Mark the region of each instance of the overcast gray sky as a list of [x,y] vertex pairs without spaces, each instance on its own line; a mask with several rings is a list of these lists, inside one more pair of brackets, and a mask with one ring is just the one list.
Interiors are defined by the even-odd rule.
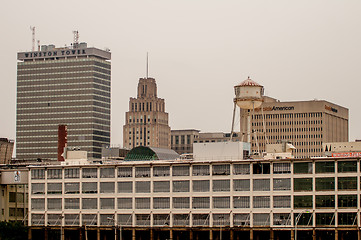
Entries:
[[15,139],[16,101],[16,52],[30,50],[32,45],[30,26],[36,26],[36,37],[43,44],[54,44],[58,46],[70,45],[73,39],[72,30],[79,30],[80,41],[88,42],[88,45],[100,48],[110,48],[112,53],[112,144],[122,144],[122,129],[125,113],[128,109],[129,97],[135,97],[138,79],[145,76],[146,68],[146,51],[150,54],[150,76],[156,79],[158,86],[158,96],[166,100],[166,110],[169,114],[170,125],[172,129],[194,128],[204,131],[230,131],[233,105],[233,86],[249,77],[264,86],[266,94],[284,101],[322,99],[350,108],[349,122],[350,140],[361,139],[361,116],[359,95],[361,87],[361,0],[304,0],[300,1],[280,0],[245,1],[241,0],[168,0],[67,1],[33,1],[7,1],[2,3],[0,19],[1,34],[0,43],[1,118],[0,127],[0,137]]

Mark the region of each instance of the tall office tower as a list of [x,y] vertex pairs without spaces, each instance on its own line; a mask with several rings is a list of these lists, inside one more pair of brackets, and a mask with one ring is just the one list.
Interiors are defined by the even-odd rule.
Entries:
[[88,158],[100,158],[102,145],[110,145],[110,124],[111,60],[111,52],[93,48],[88,48],[86,43],[77,43],[70,47],[57,48],[53,45],[43,46],[37,51],[18,53],[17,75],[17,102],[16,159],[44,159],[57,160],[58,125],[66,125],[68,133],[68,147],[79,148],[88,152]]
[[[323,155],[323,149],[322,144],[325,142],[348,142],[348,109],[324,100],[300,101],[281,102],[278,100],[265,96],[263,104],[263,118],[261,108],[255,110],[255,114],[252,120],[252,126],[257,135],[257,142],[253,133],[252,140],[252,151],[256,151],[265,152],[265,142],[274,143],[278,141],[290,141],[296,148],[293,155],[298,158],[315,157]],[[244,142],[246,140],[247,118],[247,112],[241,110],[241,130]]]
[[155,78],[139,78],[137,98],[130,98],[129,105],[129,110],[126,114],[125,120],[126,124],[123,127],[123,146],[130,149],[139,146],[146,146],[164,148],[170,148],[170,128],[168,124],[168,113],[165,112],[165,100],[157,97],[157,87]]
[[12,158],[13,151],[14,145],[14,141],[6,138],[0,138],[0,164],[9,164]]

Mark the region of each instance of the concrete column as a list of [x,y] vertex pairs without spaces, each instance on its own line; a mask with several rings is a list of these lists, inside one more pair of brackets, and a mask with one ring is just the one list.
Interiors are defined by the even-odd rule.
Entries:
[[132,240],[136,240],[136,230],[134,229],[132,229]]
[[254,239],[253,236],[254,238],[253,233],[253,229],[250,229],[250,240],[252,240]]
[[294,240],[295,238],[295,231],[293,230],[291,230],[291,240]]
[[358,240],[361,240],[361,232],[359,228],[358,230],[358,234],[357,234],[358,236]]
[[154,234],[153,236],[154,232],[153,229],[150,229],[150,240],[154,240]]
[[317,230],[313,229],[312,239],[315,240],[316,240],[316,231]]
[[32,238],[32,230],[30,227],[28,230],[28,240],[31,240]]
[[270,240],[274,240],[274,232],[272,228],[270,231]]
[[234,232],[231,228],[230,233],[230,240],[234,240]]
[[191,229],[189,233],[190,234],[189,237],[190,235],[190,240],[193,240],[193,231]]
[[44,240],[48,240],[48,229],[46,226],[44,229]]
[[97,228],[97,240],[100,240],[100,228]]
[[213,240],[213,231],[211,230],[209,230],[209,240]]
[[335,240],[338,240],[338,231],[339,230],[335,229]]
[[79,240],[82,240],[83,239],[82,232],[82,228],[79,228]]
[[64,240],[65,238],[64,232],[64,228],[62,227],[61,226],[60,232],[61,236],[61,240]]
[[168,239],[173,240],[173,230],[171,228],[169,234],[170,238]]

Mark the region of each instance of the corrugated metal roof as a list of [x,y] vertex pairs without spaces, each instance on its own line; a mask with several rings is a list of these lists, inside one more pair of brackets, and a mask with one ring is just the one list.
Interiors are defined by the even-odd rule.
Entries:
[[170,149],[159,148],[153,147],[138,146],[138,147],[133,148],[126,156],[124,160],[126,161],[153,160],[171,160],[178,159],[181,157],[174,150]]

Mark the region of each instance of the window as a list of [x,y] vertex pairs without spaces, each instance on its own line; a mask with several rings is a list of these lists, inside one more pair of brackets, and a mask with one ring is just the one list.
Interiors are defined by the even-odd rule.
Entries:
[[185,181],[173,181],[173,192],[189,192],[190,188],[189,185],[189,181],[187,180]]
[[131,177],[133,176],[132,171],[132,167],[119,167],[118,170],[118,178],[122,178]]
[[193,219],[192,220],[193,225],[196,226],[209,226],[209,214],[192,214]]
[[338,190],[357,190],[357,177],[338,177]]
[[132,214],[118,214],[118,225],[123,226],[131,226],[132,224]]
[[246,175],[250,174],[250,165],[248,164],[233,164],[233,174],[236,175]]
[[294,173],[297,174],[311,174],[312,172],[312,162],[301,162],[299,163],[294,163]]
[[210,206],[210,198],[208,197],[193,197],[192,200],[192,205],[193,209],[208,209]]
[[135,177],[139,178],[150,177],[150,167],[136,167],[135,170]]
[[96,182],[84,182],[86,183],[82,183],[82,193],[85,194],[94,194],[98,193],[97,184]]
[[212,175],[230,175],[230,165],[228,164],[224,164],[222,165],[213,165],[212,168]]
[[115,183],[113,182],[100,182],[100,193],[114,193],[115,191]]
[[169,209],[170,207],[170,198],[168,197],[154,197],[153,200],[153,208],[156,209]]
[[193,165],[192,170],[193,168],[193,176],[206,176],[210,175],[209,166],[210,165]]
[[189,215],[187,214],[173,214],[173,225],[176,226],[189,226]]
[[61,179],[62,177],[62,169],[48,169],[47,172],[47,178],[50,179]]
[[190,208],[190,201],[189,197],[173,197],[173,208],[181,209],[185,209]]
[[210,181],[208,180],[193,180],[193,192],[209,192],[210,190]]
[[62,208],[62,199],[60,198],[48,198],[47,205],[48,210],[61,210]]
[[153,169],[153,176],[157,177],[170,176],[170,170],[169,166],[154,166]]
[[291,197],[289,196],[273,196],[273,207],[276,208],[290,208],[291,206]]
[[235,227],[238,226],[238,227],[241,226],[249,226],[250,224],[250,215],[248,213],[245,213],[241,214],[234,214],[233,217],[233,223]]
[[168,181],[154,181],[153,184],[153,192],[170,192],[170,182]]
[[79,214],[65,214],[64,217],[65,225],[68,225],[79,226],[79,221],[80,219]]
[[274,163],[273,166],[273,173],[276,174],[284,174],[291,173],[291,168],[290,163]]
[[213,191],[215,192],[219,192],[230,191],[230,180],[213,180]]
[[170,215],[166,214],[153,214],[153,225],[158,226],[169,226],[170,222]]
[[253,163],[253,174],[270,174],[270,164],[268,163]]
[[133,182],[118,182],[118,193],[132,193],[133,191]]
[[294,196],[294,208],[303,208],[307,209],[309,208],[313,208],[313,200],[312,195],[307,195],[305,196]]
[[138,209],[150,209],[150,198],[135,198],[135,208]]
[[339,211],[338,216],[338,225],[357,225],[357,214],[356,212],[340,213]]
[[357,206],[357,195],[338,195],[338,207],[341,208],[356,208]]
[[111,226],[109,225],[114,225],[114,215],[110,214],[100,214],[100,225],[106,225]]
[[118,209],[132,209],[132,198],[118,198]]
[[34,210],[45,210],[45,199],[31,199],[31,209]]
[[79,172],[79,168],[68,168],[64,170],[65,179],[68,179],[79,178],[80,175],[79,174],[80,170]]
[[316,169],[316,173],[334,173],[335,171],[335,162],[331,161],[327,161],[325,162],[316,162],[315,165]]
[[334,208],[335,206],[335,196],[333,195],[316,195],[316,208]]
[[291,225],[291,214],[287,213],[274,213],[273,216],[273,224],[276,225],[281,225],[285,226],[287,225]]
[[213,197],[213,208],[230,208],[230,197]]
[[254,213],[253,216],[253,225],[258,226],[269,226],[270,224],[270,218],[269,214],[258,213]]
[[316,226],[324,225],[325,226],[330,226],[335,224],[334,214],[337,214],[335,213],[316,213]]
[[230,224],[230,215],[228,214],[213,214],[213,225],[216,226],[229,226]]
[[295,178],[294,181],[294,191],[312,191],[313,188],[312,183],[312,178]]
[[357,161],[338,161],[337,166],[338,164],[338,172],[341,173],[353,172],[357,172]]
[[80,184],[78,183],[64,183],[65,193],[66,194],[79,194],[80,192],[80,186],[79,188]]
[[316,191],[331,191],[335,190],[335,179],[332,177],[328,177],[330,178],[316,178]]
[[273,179],[273,190],[276,191],[283,191],[290,190],[291,188],[291,179],[287,178],[281,178],[279,179]]
[[50,194],[62,194],[62,184],[60,183],[48,183],[47,186],[48,188],[47,193]]
[[234,179],[233,182],[233,190],[236,191],[250,191],[250,180],[248,179]]
[[103,178],[114,178],[115,176],[115,169],[113,168],[100,168],[100,177]]
[[248,196],[234,196],[233,199],[233,207],[236,208],[250,208],[250,197]]
[[136,193],[150,193],[150,181],[138,181],[135,183],[135,187]]
[[83,168],[82,171],[82,177],[85,178],[97,178],[97,168]]
[[253,199],[253,207],[256,208],[270,208],[270,197],[268,196],[254,196]]
[[188,165],[186,166],[173,166],[173,171],[172,175],[175,176],[189,176],[189,167]]
[[31,193],[34,194],[45,194],[45,184],[41,183],[32,183],[31,186]]
[[33,225],[37,225],[44,226],[45,224],[45,214],[31,214],[31,224]]
[[48,225],[61,225],[62,223],[62,218],[60,214],[47,214],[47,221]]
[[253,182],[253,191],[270,191],[270,180],[268,179],[254,179]]
[[80,199],[78,198],[65,198],[64,201],[64,208],[67,209],[79,209],[80,207]]
[[97,200],[99,199],[95,198],[82,198],[82,209],[97,209],[98,207]]
[[[299,220],[297,225],[304,226],[312,226],[313,222],[313,214],[311,213],[302,213],[299,218]],[[294,213],[294,222],[296,219],[298,215],[299,217],[299,213]]]
[[114,198],[100,198],[100,205],[101,209],[114,209],[114,205],[115,203]]
[[82,214],[82,221],[83,225],[92,226],[97,225],[97,214]]

